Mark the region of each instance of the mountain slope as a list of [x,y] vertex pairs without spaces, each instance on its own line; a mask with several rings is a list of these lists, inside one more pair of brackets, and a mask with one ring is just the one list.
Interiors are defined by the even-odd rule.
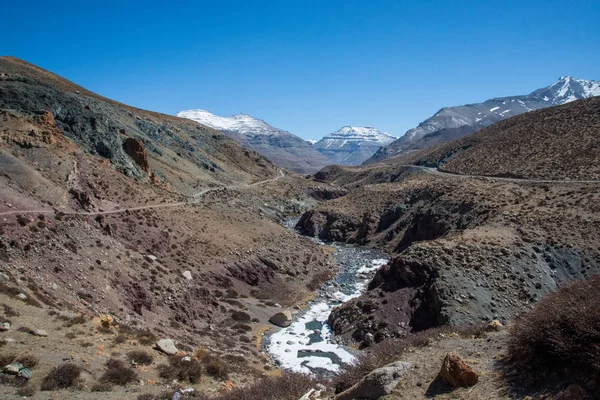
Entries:
[[176,116],[189,119],[218,130],[233,138],[245,147],[252,149],[266,157],[276,164],[302,174],[311,173],[329,164],[329,160],[314,149],[310,143],[286,131],[273,127],[264,121],[245,114],[237,114],[231,117],[221,117],[204,110],[196,109],[179,112]]
[[[138,109],[104,98],[52,73],[18,59],[10,57],[0,57],[0,108],[28,114],[37,114],[48,111],[61,131],[85,151],[108,160],[114,167],[133,177],[144,179],[151,175],[170,184],[176,190],[186,194],[193,194],[201,181],[211,184],[259,180],[277,174],[277,168],[257,153],[247,151],[226,136],[214,130],[191,122],[185,119]],[[129,139],[138,142],[146,154],[148,165],[141,167],[129,153],[124,143]]]
[[443,144],[427,151],[415,160],[422,165],[438,166],[447,171],[460,174],[508,176],[535,179],[551,179],[600,180],[600,96],[531,112],[496,123],[462,139]]
[[567,103],[576,100],[600,95],[600,82],[596,81],[583,80],[565,76],[550,86],[539,89],[527,95],[491,99],[480,103],[469,104],[461,106],[443,108],[430,118],[420,123],[418,127],[411,129],[403,136],[385,148],[380,149],[367,163],[377,162],[409,151],[425,149],[437,144],[462,137],[477,131],[482,128],[510,117],[534,110]]
[[381,147],[389,144],[396,139],[387,133],[383,132],[371,127],[363,127],[345,126],[340,129],[327,135],[313,145],[320,152],[326,156],[335,164],[350,166],[351,165],[359,165],[370,157]]

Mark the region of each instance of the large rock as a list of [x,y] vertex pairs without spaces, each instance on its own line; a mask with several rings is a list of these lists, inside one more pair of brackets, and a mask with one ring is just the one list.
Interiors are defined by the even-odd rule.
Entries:
[[290,326],[293,320],[291,312],[289,310],[285,310],[277,313],[272,316],[269,320],[272,324],[282,327],[286,327]]
[[357,399],[374,400],[391,393],[409,370],[412,364],[408,362],[398,361],[374,370],[361,379],[359,382],[345,391],[335,396],[334,400],[348,400]]
[[150,173],[150,164],[149,164],[147,152],[142,141],[138,139],[131,138],[127,138],[123,143],[123,147],[125,151],[145,173]]
[[478,381],[478,375],[472,368],[465,363],[457,353],[453,352],[447,354],[443,361],[441,369],[438,376],[452,387],[467,387],[475,385]]
[[47,331],[42,329],[36,329],[30,332],[30,333],[35,336],[43,337],[47,337],[48,335]]
[[157,349],[168,355],[175,355],[178,351],[172,339],[161,339],[157,341],[156,346]]

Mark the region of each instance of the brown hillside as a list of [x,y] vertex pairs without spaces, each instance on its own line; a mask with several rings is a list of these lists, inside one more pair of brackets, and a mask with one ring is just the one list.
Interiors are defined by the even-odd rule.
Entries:
[[464,138],[438,146],[430,150],[394,161],[412,161],[421,165],[438,166],[445,171],[469,175],[509,176],[533,179],[549,179],[600,180],[600,99],[596,97],[523,114],[497,123]]

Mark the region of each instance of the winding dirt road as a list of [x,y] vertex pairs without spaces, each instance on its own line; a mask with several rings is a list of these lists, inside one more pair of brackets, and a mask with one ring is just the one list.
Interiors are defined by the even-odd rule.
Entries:
[[[250,184],[223,186],[204,189],[192,196],[192,200],[172,203],[164,203],[121,208],[113,210],[92,212],[78,211],[64,211],[63,213],[67,215],[86,215],[90,216],[99,215],[117,214],[129,211],[134,211],[151,209],[175,207],[199,203],[202,196],[210,192],[222,190],[235,189],[258,186],[267,183],[276,181],[286,176],[280,168],[279,176]],[[54,213],[55,209],[43,208],[38,209],[20,209],[8,210],[0,212],[0,216],[4,216],[23,213],[50,214]]]

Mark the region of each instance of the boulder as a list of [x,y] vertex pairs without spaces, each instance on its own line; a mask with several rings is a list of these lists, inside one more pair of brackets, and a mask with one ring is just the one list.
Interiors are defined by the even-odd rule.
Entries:
[[157,257],[153,255],[152,255],[149,254],[144,256],[145,260],[151,263],[157,261]]
[[23,293],[20,293],[15,296],[18,299],[23,300],[27,300],[27,296]]
[[503,326],[503,324],[498,320],[493,320],[485,327],[485,331],[488,332],[496,332],[502,330]]
[[8,331],[11,327],[10,323],[8,322],[4,322],[0,324],[0,330],[1,332]]
[[472,368],[465,363],[457,353],[453,352],[447,354],[443,361],[441,369],[438,376],[452,387],[467,387],[475,385],[478,381],[478,375]]
[[46,337],[48,336],[48,332],[42,329],[36,329],[32,331],[31,330],[31,334],[35,336]]
[[189,270],[185,270],[187,271],[184,271],[182,275],[184,275],[182,276],[188,280],[192,280],[192,275],[190,271]]
[[282,327],[286,327],[290,326],[293,320],[291,312],[289,310],[285,310],[277,313],[272,316],[269,320],[272,324]]
[[372,371],[364,377],[356,384],[345,391],[335,396],[333,400],[348,400],[357,399],[374,400],[391,393],[396,387],[400,381],[407,373],[412,365],[408,362],[398,361]]
[[156,346],[157,349],[168,355],[175,355],[178,351],[172,339],[161,339],[157,341]]

